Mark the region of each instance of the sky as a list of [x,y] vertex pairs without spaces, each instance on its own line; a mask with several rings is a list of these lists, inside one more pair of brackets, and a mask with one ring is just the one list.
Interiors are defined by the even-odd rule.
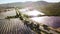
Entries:
[[60,0],[45,0],[43,1],[52,2],[60,2]]
[[42,1],[53,2],[59,2],[60,0],[0,0],[0,4],[7,3],[17,2],[21,2],[32,1]]

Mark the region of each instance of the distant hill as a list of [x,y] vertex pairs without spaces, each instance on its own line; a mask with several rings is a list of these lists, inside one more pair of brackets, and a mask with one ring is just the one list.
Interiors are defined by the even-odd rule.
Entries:
[[4,4],[0,4],[0,7],[30,7],[28,6],[35,7],[40,7],[38,6],[44,7],[50,5],[56,4],[60,4],[60,3],[49,3],[45,1],[39,1],[35,2],[30,1],[26,2],[20,2],[10,3]]
[[17,2],[15,3],[10,3],[4,4],[0,4],[0,7],[8,8],[9,7],[18,7],[23,6],[23,3],[21,2]]
[[43,1],[34,2],[28,1],[30,2],[20,2],[10,3],[4,4],[0,4],[0,7],[22,7],[33,6],[37,6],[40,5],[38,6],[43,5],[49,4],[47,2]]
[[60,2],[56,3],[50,3],[45,6],[37,8],[47,15],[52,16],[50,15],[55,16],[60,16]]
[[40,11],[41,11],[47,15],[60,15],[60,2],[56,3],[49,3],[45,1],[40,1],[34,2],[28,1],[30,2],[20,2],[10,3],[4,4],[0,4],[0,8],[11,8],[16,7],[20,8],[29,7],[34,7],[34,9],[36,9]]

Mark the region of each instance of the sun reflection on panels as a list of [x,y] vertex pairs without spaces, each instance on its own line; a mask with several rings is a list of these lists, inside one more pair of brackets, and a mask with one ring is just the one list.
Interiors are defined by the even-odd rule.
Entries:
[[45,14],[37,10],[31,10],[33,11],[27,10],[25,10],[25,9],[21,12],[29,16],[36,16],[41,15],[45,15]]

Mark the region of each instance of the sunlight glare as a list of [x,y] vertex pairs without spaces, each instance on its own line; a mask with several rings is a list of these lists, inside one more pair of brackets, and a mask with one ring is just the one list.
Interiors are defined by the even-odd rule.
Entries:
[[45,15],[45,14],[41,12],[36,10],[31,10],[33,11],[28,11],[24,13],[31,16],[43,15]]

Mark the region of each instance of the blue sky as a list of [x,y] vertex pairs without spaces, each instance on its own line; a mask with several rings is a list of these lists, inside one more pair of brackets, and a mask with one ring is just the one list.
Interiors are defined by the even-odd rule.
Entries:
[[[12,3],[12,2],[38,1],[38,0],[0,0],[0,4],[2,4],[2,3]],[[48,2],[57,2],[60,1],[60,0],[43,0]],[[40,0],[39,1],[40,1]]]

